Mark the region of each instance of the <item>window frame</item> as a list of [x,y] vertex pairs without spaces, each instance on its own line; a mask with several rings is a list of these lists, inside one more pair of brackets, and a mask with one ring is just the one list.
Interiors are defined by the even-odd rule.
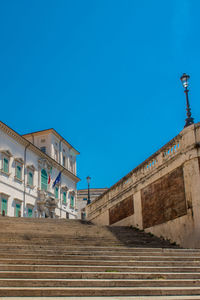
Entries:
[[[1,153],[1,162],[2,166],[1,171],[2,173],[8,176],[11,174],[10,171],[10,159],[12,156],[11,152],[8,150],[2,150]],[[7,172],[4,168],[4,159],[6,159],[8,161],[7,170]]]
[[54,188],[54,193],[55,199],[59,199],[59,187],[57,184]]
[[[15,198],[14,199],[15,203],[14,210],[14,217],[22,217],[22,205],[23,201],[21,199]],[[20,216],[19,214],[17,215],[16,216],[17,210],[17,205],[20,205]]]
[[63,165],[66,169],[66,157],[67,156],[63,155]]
[[[65,206],[67,203],[67,192],[64,190],[62,193],[62,201]],[[65,197],[64,198],[64,196],[65,196]]]
[[[34,188],[34,179],[35,167],[33,165],[29,165],[28,167],[27,165],[27,186],[31,188]],[[30,172],[32,175],[32,185],[29,181],[29,176]]]
[[[76,192],[72,191],[69,193],[70,197],[70,201],[69,205],[71,209],[75,209],[75,193]],[[72,203],[72,196],[73,198],[73,206]]]
[[[16,158],[14,159],[15,161],[15,174],[14,178],[18,181],[22,182],[23,180],[22,181],[23,173],[23,167],[24,163],[22,159],[20,158]],[[18,168],[20,168],[20,177],[18,177]]]
[[[42,168],[40,174],[40,178],[41,182],[40,186],[42,192],[43,191],[47,192],[48,190],[48,173],[45,168]],[[45,184],[43,180],[42,182],[42,177],[44,180],[44,176],[42,176],[42,171],[45,171],[46,173],[46,182]],[[44,185],[46,188],[43,188]]]
[[[27,204],[27,217],[29,218],[33,218],[34,216],[34,205],[30,204]],[[32,212],[32,216],[30,216],[29,217],[28,212],[31,208]]]
[[46,146],[41,146],[40,149],[42,152],[46,154]]
[[[32,187],[33,185],[33,173],[30,169],[28,172],[28,185]],[[31,175],[31,176],[30,177],[30,175]]]
[[[67,206],[68,200],[68,190],[69,190],[67,186],[66,185],[62,185],[64,186],[61,186],[61,190],[62,196],[61,195],[62,199],[62,204],[65,206]],[[63,197],[65,192],[66,196],[66,200],[64,202],[64,197]]]
[[5,216],[8,216],[8,209],[9,199],[10,195],[4,193],[0,193],[0,215],[4,215],[2,213],[2,204],[3,200],[6,200],[7,201],[7,205],[6,209],[7,209]]

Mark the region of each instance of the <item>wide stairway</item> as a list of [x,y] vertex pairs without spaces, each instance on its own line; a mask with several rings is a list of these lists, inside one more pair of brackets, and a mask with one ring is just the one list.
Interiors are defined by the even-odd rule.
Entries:
[[163,296],[178,295],[182,297],[189,295],[200,295],[200,250],[190,249],[181,249],[176,246],[145,233],[128,227],[100,227],[86,222],[75,220],[33,219],[0,217],[0,297],[52,297],[71,296],[75,297],[82,296],[87,297],[102,296]]

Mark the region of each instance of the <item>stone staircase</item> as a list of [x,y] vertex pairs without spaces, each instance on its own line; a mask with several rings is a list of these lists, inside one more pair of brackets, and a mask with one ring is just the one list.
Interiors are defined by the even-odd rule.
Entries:
[[172,245],[168,242],[128,227],[100,227],[86,222],[74,220],[34,219],[0,217],[0,297],[73,297],[144,296],[165,296],[167,300],[171,296],[178,296],[183,297],[189,295],[191,300],[193,295],[200,296],[200,249],[180,249],[177,245]]

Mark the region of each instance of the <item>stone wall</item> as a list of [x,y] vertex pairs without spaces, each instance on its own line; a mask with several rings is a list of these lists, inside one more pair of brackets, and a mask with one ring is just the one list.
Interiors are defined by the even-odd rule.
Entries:
[[183,167],[178,167],[178,168],[154,182],[150,184],[146,187],[141,190],[142,212],[143,224],[143,228],[146,228],[161,224],[187,214],[185,193],[183,173]]
[[186,128],[182,131],[173,139],[150,157],[115,184],[107,191],[91,204],[86,207],[87,219],[97,224],[112,225],[133,226],[163,237],[179,244],[185,247],[200,247],[200,241],[199,237],[200,233],[200,133],[200,122]]

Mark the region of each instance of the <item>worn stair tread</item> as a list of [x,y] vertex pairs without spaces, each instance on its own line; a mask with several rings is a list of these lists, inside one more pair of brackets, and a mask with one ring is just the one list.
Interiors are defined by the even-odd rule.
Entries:
[[140,296],[155,296],[167,295],[165,299],[172,295],[200,295],[200,249],[181,249],[176,245],[172,245],[167,241],[161,240],[143,232],[126,227],[103,227],[75,220],[37,220],[17,218],[0,218],[0,298],[17,296],[58,297],[64,296],[85,297],[101,296],[104,298],[110,296]]
[[55,268],[62,270],[73,269],[75,270],[80,268],[81,269],[88,269],[95,270],[106,269],[107,272],[111,271],[124,270],[124,269],[129,270],[148,270],[149,272],[153,272],[153,271],[157,272],[161,270],[164,270],[164,272],[171,270],[173,271],[177,270],[176,272],[186,271],[195,272],[193,271],[200,272],[200,267],[195,267],[183,266],[179,267],[173,266],[166,266],[162,267],[158,266],[151,267],[153,266],[114,266],[110,265],[94,266],[84,265],[80,266],[76,265],[43,265],[37,264],[33,265],[25,264],[24,265],[18,264],[12,264],[14,265],[8,264],[2,264],[3,265],[0,265],[1,269],[6,268],[10,268],[8,269],[15,268],[21,268],[22,270],[26,268],[31,269],[46,269],[44,268],[51,269],[57,269]]
[[175,260],[182,261],[200,261],[200,256],[179,256],[175,255],[171,256],[163,255],[165,256],[159,255],[135,255],[125,255],[127,256],[121,255],[98,255],[84,254],[86,255],[80,254],[72,254],[74,255],[66,254],[37,254],[23,253],[25,254],[19,253],[21,254],[15,253],[16,254],[11,253],[7,253],[3,252],[5,253],[0,254],[0,258],[15,259],[30,259],[28,258],[35,259],[48,259],[69,260],[73,259],[80,260],[115,260],[119,261],[135,260],[146,261],[146,260],[150,261],[155,260],[155,261],[159,260],[161,261],[166,260],[171,261]]

